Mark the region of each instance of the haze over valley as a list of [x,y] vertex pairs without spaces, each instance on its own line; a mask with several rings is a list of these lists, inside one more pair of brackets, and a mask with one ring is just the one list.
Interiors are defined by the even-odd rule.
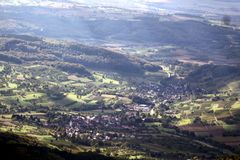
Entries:
[[100,159],[119,160],[198,159],[238,159],[240,150],[240,26],[240,3],[236,0],[203,0],[199,1],[177,0],[108,0],[21,0],[0,0],[0,146],[4,146],[3,155],[11,159],[50,159],[83,160]]

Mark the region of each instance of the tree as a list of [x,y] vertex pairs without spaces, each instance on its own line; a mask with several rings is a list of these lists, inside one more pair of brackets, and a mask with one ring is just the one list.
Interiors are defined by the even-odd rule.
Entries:
[[222,21],[224,25],[230,25],[231,21],[231,17],[227,15],[225,15],[224,17],[223,15]]

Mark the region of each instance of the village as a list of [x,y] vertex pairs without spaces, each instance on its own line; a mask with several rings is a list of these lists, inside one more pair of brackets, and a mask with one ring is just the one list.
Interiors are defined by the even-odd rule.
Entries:
[[[182,145],[192,139],[199,139],[205,143],[210,140],[199,135],[199,131],[195,133],[194,127],[197,126],[203,129],[212,129],[215,134],[215,129],[219,130],[216,121],[205,119],[201,115],[198,110],[189,108],[187,112],[178,108],[185,105],[183,103],[189,103],[188,108],[193,104],[190,103],[205,103],[205,98],[208,103],[223,101],[219,96],[225,92],[212,94],[212,98],[207,98],[203,95],[210,94],[206,90],[198,88],[193,88],[189,83],[182,79],[178,79],[173,76],[160,83],[134,80],[127,82],[115,75],[94,72],[91,78],[60,72],[54,69],[39,65],[31,65],[23,68],[4,64],[1,74],[0,103],[0,110],[1,116],[0,121],[3,125],[4,131],[7,125],[8,131],[12,132],[24,130],[24,126],[34,126],[38,130],[30,131],[30,135],[34,134],[38,137],[45,136],[49,136],[51,140],[45,140],[55,145],[62,141],[68,141],[76,145],[86,146],[99,148],[104,147],[114,147],[120,143],[126,143],[125,148],[129,148],[143,152],[151,153],[154,156],[159,157],[163,155],[170,156],[169,152],[150,149],[143,144],[152,143],[153,146],[161,144],[167,147],[166,137],[171,136],[171,137],[180,136],[184,142]],[[221,130],[222,134],[228,136],[235,135],[237,131],[227,132]],[[229,98],[224,98],[227,104]],[[216,145],[221,145],[214,142],[210,142]],[[214,114],[214,110],[208,113]]]

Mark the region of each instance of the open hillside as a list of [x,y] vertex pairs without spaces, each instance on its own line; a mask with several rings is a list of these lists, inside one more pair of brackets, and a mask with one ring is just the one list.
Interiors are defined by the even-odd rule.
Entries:
[[56,149],[51,149],[39,144],[38,141],[30,137],[28,137],[18,136],[11,133],[0,133],[0,143],[1,153],[4,158],[11,160],[19,159],[20,160],[27,160],[25,159],[32,160],[97,160],[95,159],[102,160],[115,160],[112,158],[106,157],[102,155],[95,153],[91,152],[78,154],[73,154],[66,152],[60,151]]
[[234,0],[92,0],[0,0],[0,147],[1,159],[40,160],[217,160],[240,160],[240,0]]

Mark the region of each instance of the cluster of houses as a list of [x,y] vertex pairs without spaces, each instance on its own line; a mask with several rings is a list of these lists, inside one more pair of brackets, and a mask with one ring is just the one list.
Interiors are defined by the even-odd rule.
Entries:
[[130,133],[136,132],[138,126],[141,125],[142,119],[135,114],[129,112],[124,114],[118,113],[107,114],[95,115],[85,115],[81,114],[75,115],[64,115],[66,114],[51,115],[51,119],[57,119],[57,121],[49,121],[45,123],[45,127],[57,128],[57,126],[61,126],[61,129],[57,130],[56,131],[54,136],[58,138],[74,138],[91,140],[102,141],[116,140],[120,140],[124,138],[131,137]]

